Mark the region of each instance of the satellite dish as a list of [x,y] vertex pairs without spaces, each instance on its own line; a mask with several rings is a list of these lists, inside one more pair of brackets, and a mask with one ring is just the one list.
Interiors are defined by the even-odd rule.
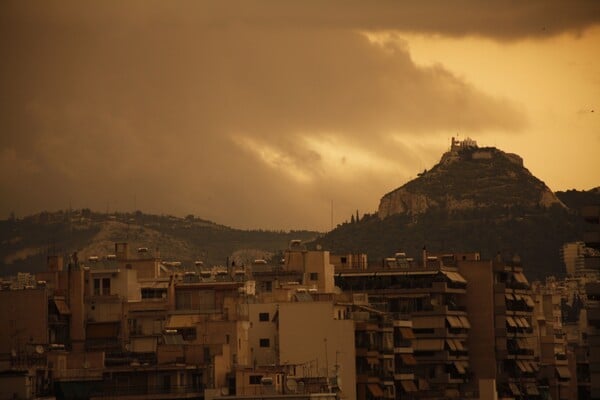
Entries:
[[36,345],[35,348],[35,352],[40,355],[44,353],[44,347],[41,345]]
[[297,393],[298,385],[297,381],[294,379],[288,378],[286,381],[286,386],[287,390],[291,393]]

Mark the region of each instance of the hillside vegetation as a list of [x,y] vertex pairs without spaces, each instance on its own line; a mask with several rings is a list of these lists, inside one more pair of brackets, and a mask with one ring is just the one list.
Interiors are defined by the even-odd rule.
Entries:
[[440,162],[414,179],[382,197],[378,212],[340,225],[334,230],[316,240],[312,245],[343,253],[366,252],[371,263],[375,263],[400,251],[419,259],[423,246],[433,252],[480,252],[482,257],[489,259],[500,253],[504,258],[520,257],[528,275],[533,278],[565,274],[560,249],[565,242],[582,240],[583,222],[578,215],[578,209],[571,209],[564,203],[577,207],[594,199],[588,194],[568,192],[558,197],[539,179],[532,175],[523,165],[523,161],[518,155],[506,153],[496,148],[458,147],[442,155]]
[[100,257],[114,253],[114,242],[128,242],[133,252],[139,247],[146,247],[166,261],[179,261],[186,265],[193,265],[194,261],[201,260],[209,265],[226,263],[228,257],[235,257],[237,261],[246,262],[248,257],[255,258],[259,255],[266,257],[280,252],[288,246],[290,240],[297,239],[305,241],[313,239],[317,236],[318,232],[302,231],[279,232],[275,231],[234,229],[195,217],[191,215],[183,218],[145,214],[141,212],[105,214],[85,210],[45,212],[20,219],[11,218],[0,222],[0,249],[1,275],[12,275],[20,271],[36,272],[45,269],[45,261],[48,254],[70,254],[77,250],[80,260],[95,255]]

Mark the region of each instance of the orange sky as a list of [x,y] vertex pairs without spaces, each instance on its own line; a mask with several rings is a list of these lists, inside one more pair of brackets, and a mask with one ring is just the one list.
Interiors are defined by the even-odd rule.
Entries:
[[553,190],[588,189],[599,185],[600,162],[600,68],[600,2],[579,1],[481,2],[466,0],[451,4],[433,0],[400,5],[396,2],[322,1],[289,2],[275,1],[171,2],[151,1],[62,3],[8,1],[0,4],[0,130],[0,217],[14,211],[18,216],[69,207],[127,211],[137,208],[147,212],[197,216],[235,227],[273,229],[329,229],[332,200],[335,224],[355,213],[374,212],[382,195],[436,164],[454,134],[521,155],[529,169]]

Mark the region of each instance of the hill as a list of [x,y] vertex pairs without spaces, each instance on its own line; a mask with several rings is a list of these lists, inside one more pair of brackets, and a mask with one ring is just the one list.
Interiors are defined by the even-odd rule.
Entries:
[[566,205],[571,209],[579,213],[583,206],[600,204],[600,187],[597,187],[586,191],[571,190],[563,191],[556,192],[557,197]]
[[423,172],[420,176],[382,197],[377,214],[382,218],[395,214],[417,215],[433,208],[439,208],[450,212],[458,210],[468,210],[477,208],[518,207],[534,208],[539,207],[549,207],[555,204],[564,207],[564,205],[544,183],[529,172],[523,165],[523,160],[518,155],[507,153],[492,147],[479,148],[475,145],[455,144],[454,141],[452,147],[431,170]]
[[559,250],[564,242],[581,239],[582,221],[542,181],[531,174],[524,166],[521,158],[492,147],[480,148],[472,141],[454,142],[451,150],[443,155],[439,163],[413,180],[383,196],[376,213],[364,216],[357,221],[342,224],[332,231],[316,240],[312,245],[330,249],[334,252],[366,252],[372,264],[401,250],[418,259],[424,245],[432,252],[480,252],[483,258],[492,258],[500,252],[505,258],[520,257],[530,278],[538,278],[565,273]]
[[193,265],[194,261],[201,260],[208,264],[224,264],[229,256],[244,262],[260,257],[268,257],[285,249],[291,239],[310,240],[317,236],[317,232],[303,231],[282,232],[258,230],[240,230],[221,225],[189,215],[183,218],[145,214],[141,212],[105,214],[84,209],[72,211],[44,212],[20,219],[11,218],[0,222],[0,275],[12,275],[20,271],[36,272],[44,269],[46,257],[49,253],[60,254],[68,254],[77,251],[81,260],[94,255],[101,256],[114,253],[114,243],[124,241],[130,243],[130,248],[147,247],[166,261],[180,261],[184,265]]

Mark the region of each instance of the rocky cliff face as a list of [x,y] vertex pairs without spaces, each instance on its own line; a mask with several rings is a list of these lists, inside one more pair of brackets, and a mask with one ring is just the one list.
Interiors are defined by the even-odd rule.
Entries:
[[451,150],[443,155],[439,163],[413,180],[382,197],[377,214],[382,219],[395,214],[419,215],[433,208],[441,208],[449,211],[491,207],[549,207],[555,204],[566,207],[545,184],[530,173],[523,165],[522,158],[517,155],[504,152],[493,147],[481,148],[474,146],[454,146]]

